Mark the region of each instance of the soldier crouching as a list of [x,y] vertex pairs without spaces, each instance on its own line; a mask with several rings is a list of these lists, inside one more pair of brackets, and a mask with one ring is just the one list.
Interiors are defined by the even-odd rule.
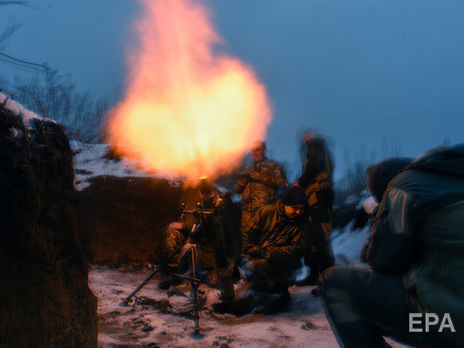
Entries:
[[[258,210],[251,222],[249,227],[244,231],[242,242],[242,268],[246,276],[246,282],[237,290],[236,299],[222,309],[237,314],[242,314],[258,308],[264,312],[269,314],[287,309],[290,302],[288,287],[292,285],[295,280],[295,271],[300,267],[305,243],[304,238],[309,233],[310,225],[309,220],[306,215],[306,197],[304,191],[298,187],[293,187],[280,199],[274,204],[268,205]],[[273,294],[272,298],[263,294]]]
[[[225,223],[224,210],[227,205],[228,197],[222,194],[213,186],[204,180],[197,188],[191,188],[184,191],[181,198],[183,205],[183,211],[179,221],[171,223],[167,228],[166,239],[167,254],[171,256],[167,269],[168,273],[177,273],[182,274],[192,269],[191,249],[195,248],[196,260],[196,269],[202,270],[204,275],[202,281],[211,287],[220,287],[224,298],[233,298],[233,289],[231,277],[233,267],[227,256],[231,258],[233,251],[228,248],[230,237],[233,232],[229,230],[233,224]],[[161,283],[160,287],[166,289],[180,281],[169,276],[167,281]]]

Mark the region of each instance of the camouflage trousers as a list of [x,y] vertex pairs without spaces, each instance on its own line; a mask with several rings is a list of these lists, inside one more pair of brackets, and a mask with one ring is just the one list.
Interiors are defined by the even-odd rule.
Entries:
[[239,253],[237,259],[238,260],[240,260],[241,248],[242,248],[241,241],[243,237],[245,231],[250,227],[252,219],[256,212],[257,211],[251,211],[243,209],[242,208],[241,215],[241,226],[240,231],[241,233]]
[[168,255],[174,255],[169,262],[168,266],[171,268],[177,268],[181,257],[181,253],[180,251],[185,244],[188,239],[185,234],[181,229],[177,229],[168,227],[166,232],[165,247]]
[[256,212],[256,210],[252,211],[246,210],[242,210],[241,215],[241,232],[243,237],[243,232],[249,228],[251,223],[252,219]]

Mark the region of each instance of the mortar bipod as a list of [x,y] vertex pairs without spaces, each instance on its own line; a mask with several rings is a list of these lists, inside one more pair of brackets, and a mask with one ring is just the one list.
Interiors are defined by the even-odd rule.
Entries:
[[197,276],[198,253],[196,244],[192,244],[187,253],[190,252],[191,256],[192,272],[192,277],[180,274],[174,274],[174,276],[184,279],[191,282],[193,294],[194,316],[194,321],[193,336],[200,336],[199,313],[198,292],[198,288],[201,281]]

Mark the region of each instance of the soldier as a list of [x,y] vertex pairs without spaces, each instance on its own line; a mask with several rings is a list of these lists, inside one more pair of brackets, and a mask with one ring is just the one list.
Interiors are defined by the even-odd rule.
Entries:
[[[170,223],[167,229],[166,242],[166,247],[168,255],[178,252],[169,265],[173,269],[177,269],[181,257],[183,253],[181,251],[185,244],[190,241],[190,233],[194,223],[194,216],[191,214],[183,214],[178,221]],[[219,192],[212,186],[208,192],[201,190],[199,186],[183,189],[180,200],[183,209],[190,210],[194,210],[199,208],[197,204],[201,202],[204,209],[213,209],[219,206],[221,198]],[[213,246],[215,242],[215,233],[202,233],[199,243],[198,252],[199,266],[206,269],[214,267],[214,259]],[[206,221],[203,225],[203,230],[210,232],[211,225],[211,221]]]
[[304,238],[309,234],[310,224],[306,212],[306,196],[301,188],[293,187],[280,199],[276,203],[264,206],[255,213],[243,235],[242,250],[242,269],[246,276],[246,282],[237,290],[235,300],[231,303],[224,303],[215,307],[219,311],[229,311],[236,314],[243,314],[257,307],[265,307],[264,312],[271,313],[287,308],[290,298],[288,288],[295,280],[294,276],[295,270],[301,267],[301,260],[305,243]]
[[256,141],[252,147],[251,152],[254,163],[244,170],[241,174],[238,182],[235,187],[235,191],[241,195],[242,201],[241,230],[242,232],[248,228],[251,219],[257,210],[267,204],[274,203],[276,190],[287,185],[286,176],[282,167],[277,163],[266,158],[266,146],[264,142],[260,141]]
[[325,139],[311,130],[306,132],[303,137],[303,142],[306,148],[306,159],[302,175],[300,177],[294,185],[303,188],[308,198],[309,211],[311,224],[311,235],[306,239],[308,243],[305,248],[305,264],[310,267],[311,271],[308,277],[296,283],[299,285],[310,285],[314,284],[320,274],[327,268],[333,265],[333,258],[330,246],[330,237],[332,229],[332,208],[333,200],[332,177],[333,167],[332,160]]
[[[205,180],[200,183],[199,187],[184,190],[181,199],[184,210],[180,220],[169,225],[166,238],[166,247],[169,255],[177,255],[171,262],[167,271],[175,271],[182,273],[191,266],[188,262],[190,259],[186,253],[192,244],[196,244],[198,267],[208,271],[208,285],[221,287],[224,298],[233,298],[233,291],[231,275],[233,268],[228,259],[232,253],[230,249],[231,224],[225,211],[228,207],[229,196],[221,193]],[[177,282],[168,276],[168,280],[160,284],[162,288],[167,288],[172,284]],[[194,224],[199,224],[199,229],[193,228]]]
[[379,203],[371,229],[369,244],[365,250],[365,259],[372,269],[363,269],[355,267],[334,267],[324,272],[320,280],[320,291],[326,306],[326,314],[341,346],[350,347],[387,347],[382,336],[390,336],[408,345],[420,347],[462,347],[464,340],[464,299],[463,295],[464,281],[462,275],[464,271],[464,144],[448,147],[440,147],[423,154],[413,161],[401,158],[388,159],[368,168],[367,175],[368,188]]

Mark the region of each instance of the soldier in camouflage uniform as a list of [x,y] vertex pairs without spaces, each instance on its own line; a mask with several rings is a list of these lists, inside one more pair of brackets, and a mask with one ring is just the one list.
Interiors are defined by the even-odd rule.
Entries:
[[[168,255],[176,252],[176,257],[173,258],[169,266],[176,269],[183,253],[181,251],[184,246],[190,239],[190,234],[194,221],[193,215],[189,214],[182,214],[181,218],[177,221],[170,224],[167,229],[166,240],[166,247]],[[198,251],[198,255],[200,267],[207,268],[214,268],[214,257],[212,245],[214,244],[214,235],[209,233],[202,236],[201,244]],[[204,199],[200,192],[199,187],[183,189],[180,200],[181,204],[184,209],[193,210],[198,209],[197,203]],[[212,192],[212,199],[208,199],[206,203],[208,207],[206,208],[213,208],[215,203],[219,198],[219,194],[216,190]]]
[[242,201],[241,230],[243,235],[244,230],[248,229],[251,219],[258,209],[266,205],[274,202],[276,190],[287,185],[286,176],[284,170],[278,163],[266,158],[266,147],[264,142],[260,141],[256,141],[253,145],[251,151],[253,160],[253,164],[244,170],[241,174],[238,182],[235,187],[235,191],[240,194]]
[[[229,264],[228,258],[232,256],[230,236],[234,232],[230,230],[232,224],[225,213],[230,197],[221,193],[209,183],[203,182],[197,187],[184,189],[181,196],[181,201],[184,211],[197,212],[201,225],[199,231],[192,235],[191,231],[194,224],[198,222],[192,213],[183,213],[179,221],[171,223],[168,227],[166,238],[166,247],[168,255],[174,255],[168,268],[179,273],[185,272],[187,267],[192,267],[186,261],[190,260],[187,253],[192,244],[196,244],[198,267],[208,271],[208,285],[213,286],[218,286],[222,288],[224,297],[233,297],[233,289],[231,279],[232,268]],[[206,215],[198,215],[199,211],[212,212]],[[169,280],[162,287],[169,285],[173,281]]]

